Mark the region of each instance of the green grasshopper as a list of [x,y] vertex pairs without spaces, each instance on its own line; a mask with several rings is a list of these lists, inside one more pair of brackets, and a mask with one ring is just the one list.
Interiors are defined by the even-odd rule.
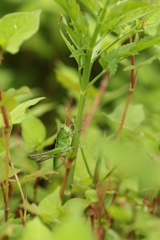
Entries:
[[70,147],[70,140],[69,135],[70,137],[72,133],[70,128],[67,125],[63,124],[62,124],[58,132],[56,140],[55,147],[53,150],[48,151],[38,154],[32,154],[28,156],[30,159],[34,160],[39,163],[49,159],[53,157],[53,169],[58,168],[56,165],[57,159],[58,158],[63,157],[67,151],[68,152],[71,148],[72,150],[72,147]]

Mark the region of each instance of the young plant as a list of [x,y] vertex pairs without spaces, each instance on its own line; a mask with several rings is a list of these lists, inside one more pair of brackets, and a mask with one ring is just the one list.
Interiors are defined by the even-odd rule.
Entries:
[[[134,73],[135,66],[134,59],[134,55],[138,54],[141,51],[159,43],[160,39],[160,35],[156,31],[158,25],[154,24],[155,30],[155,36],[144,36],[144,26],[151,24],[146,22],[147,16],[152,16],[159,11],[159,5],[145,2],[133,1],[108,1],[92,1],[92,5],[89,0],[82,3],[88,13],[86,15],[81,11],[80,6],[76,1],[72,0],[69,1],[55,0],[67,14],[67,18],[62,15],[60,21],[60,25],[64,27],[60,32],[63,39],[71,52],[70,57],[75,58],[78,66],[77,68],[79,79],[79,86],[80,90],[77,114],[75,124],[75,129],[82,129],[82,124],[86,98],[89,88],[103,76],[107,72],[109,72],[111,78],[116,72],[119,62],[128,57],[131,56],[131,70],[130,89],[128,98],[118,132],[118,136],[119,138],[123,127],[127,111],[133,91],[135,88],[137,77]],[[79,138],[77,134],[74,133],[71,146],[73,147],[72,151],[68,154],[68,161],[73,161],[69,175],[67,171],[67,176],[66,190],[67,194],[64,198],[64,203],[69,197],[69,191],[71,195],[71,185],[73,181],[76,161],[77,151],[79,144]],[[98,61],[103,69],[92,80],[92,71],[94,64]],[[113,33],[116,36],[114,41],[107,41]],[[158,54],[150,59],[150,62],[158,58]],[[126,45],[125,43],[128,38],[128,42]],[[141,32],[143,33],[141,38],[140,36]],[[132,41],[133,37],[136,40]]]
[[[6,158],[0,164],[1,177],[0,181],[5,205],[5,220],[10,228],[0,232],[0,238],[7,239],[12,228],[12,234],[16,228],[9,223],[9,187],[10,181],[17,181],[23,202],[19,206],[19,213],[22,224],[17,223],[16,227],[20,227],[23,223],[24,228],[16,229],[18,233],[14,233],[15,238],[24,240],[34,238],[40,240],[44,238],[51,239],[96,239],[100,240],[109,239],[140,239],[144,238],[156,240],[155,234],[159,233],[157,227],[160,223],[158,219],[146,214],[146,207],[149,213],[159,215],[159,195],[156,188],[159,184],[159,157],[151,155],[141,139],[137,141],[136,134],[144,135],[159,145],[159,135],[154,136],[146,131],[144,133],[140,125],[145,117],[142,104],[130,105],[132,95],[135,90],[139,72],[141,67],[151,63],[159,58],[159,44],[160,40],[159,27],[160,22],[159,18],[160,6],[158,1],[148,1],[88,0],[84,1],[68,0],[55,0],[61,7],[65,13],[61,17],[59,23],[61,36],[71,52],[70,57],[75,59],[77,66],[79,95],[74,129],[73,133],[66,124],[62,124],[57,134],[46,140],[46,130],[43,124],[36,118],[28,114],[28,108],[44,98],[38,98],[22,102],[16,97],[29,91],[26,88],[4,92],[0,91],[0,98],[1,116],[0,121],[4,142],[2,146],[1,159]],[[96,112],[100,114],[99,104],[103,96],[107,84],[116,73],[120,62],[127,65],[126,70],[130,71],[130,84],[128,96],[125,104],[116,107],[115,111],[107,115],[107,119],[119,124],[117,136],[121,141],[117,141],[114,127],[109,128],[112,134],[105,133],[103,138],[99,141],[101,134],[84,133],[82,129],[88,127]],[[15,169],[9,141],[12,128],[16,124],[21,124],[23,137],[28,151],[36,150],[40,152],[28,156],[39,163],[49,158],[59,158],[64,163],[64,167],[60,173],[60,182],[53,181],[47,185],[54,190],[49,189],[50,194],[46,194],[46,185],[40,178],[47,174],[56,173],[48,161],[38,165],[38,171],[27,174],[19,179],[18,174],[21,169]],[[4,17],[0,22],[0,26],[4,24],[3,32],[0,29],[0,44],[2,49],[0,59],[2,63],[5,50],[16,54],[22,42],[32,35],[38,28],[40,10],[32,13],[15,14]],[[89,101],[88,92],[102,79],[90,112],[85,117],[85,105]],[[151,47],[155,48],[155,53],[145,61],[141,61],[136,65],[137,54]],[[35,162],[28,159],[25,151],[26,157],[23,172],[25,172],[28,161],[32,170]],[[27,189],[27,182],[36,178],[34,184],[29,185],[34,193],[34,198]],[[52,144],[55,139],[55,144],[52,150],[42,152],[45,147]],[[44,188],[44,194],[38,193],[40,183]],[[121,140],[122,129],[128,129],[127,133]],[[98,66],[99,72],[94,76],[94,66]],[[25,185],[25,195],[22,189],[20,182]],[[18,153],[15,157],[23,164]],[[127,58],[131,58],[131,66],[128,65]],[[120,95],[120,91],[114,95],[114,99]],[[155,161],[150,161],[150,155]],[[38,229],[33,236],[33,230]],[[4,168],[6,175],[2,174]],[[92,135],[88,142],[89,134]],[[155,193],[151,192],[156,187]],[[6,28],[10,30],[8,35]],[[14,105],[10,105],[10,99]],[[147,188],[147,194],[143,195]],[[145,223],[141,224],[142,218]],[[84,215],[86,220],[84,225]]]

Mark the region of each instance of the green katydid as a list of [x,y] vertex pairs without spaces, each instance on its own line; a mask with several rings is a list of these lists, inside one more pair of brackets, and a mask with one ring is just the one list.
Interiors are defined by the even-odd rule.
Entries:
[[49,159],[53,157],[53,166],[55,169],[56,162],[56,158],[62,157],[65,155],[63,154],[67,152],[73,147],[70,147],[70,140],[69,135],[70,137],[72,133],[70,128],[67,125],[63,124],[62,124],[58,132],[56,140],[55,147],[53,150],[48,151],[38,154],[32,154],[28,156],[30,159],[35,160],[39,163]]

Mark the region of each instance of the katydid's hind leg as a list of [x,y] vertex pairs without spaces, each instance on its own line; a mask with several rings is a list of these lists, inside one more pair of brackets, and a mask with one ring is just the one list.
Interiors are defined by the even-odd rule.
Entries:
[[68,147],[66,150],[66,148],[62,149],[62,153],[68,152],[69,150],[73,149],[77,150],[77,148],[70,146],[72,147]]
[[53,170],[55,170],[62,166],[63,165],[62,161],[58,160],[62,158],[61,157],[57,158],[57,157],[53,159]]
[[54,173],[53,173],[48,177],[47,182],[53,177]]

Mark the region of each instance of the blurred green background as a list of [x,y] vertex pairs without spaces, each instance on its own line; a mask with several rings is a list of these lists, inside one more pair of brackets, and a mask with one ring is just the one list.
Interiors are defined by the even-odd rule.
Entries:
[[[0,17],[2,17],[6,14],[15,12],[32,11],[39,9],[42,9],[40,25],[39,31],[30,39],[25,42],[18,53],[13,55],[7,53],[5,54],[3,63],[0,69],[0,82],[4,90],[8,89],[12,87],[17,88],[26,85],[32,89],[33,97],[40,96],[45,96],[46,98],[45,103],[52,103],[48,108],[50,112],[45,113],[42,119],[49,124],[53,125],[56,117],[60,118],[62,122],[65,121],[65,107],[69,102],[71,98],[76,96],[77,86],[72,83],[67,86],[65,81],[69,80],[63,76],[60,82],[60,77],[58,77],[58,82],[56,75],[70,74],[70,69],[66,68],[65,65],[73,68],[76,69],[77,65],[73,58],[70,58],[70,53],[62,39],[59,30],[60,14],[63,13],[61,8],[52,0],[1,0]],[[135,104],[139,103],[143,105],[147,119],[145,124],[158,132],[159,125],[157,119],[160,110],[159,99],[160,78],[159,77],[159,60],[153,63],[140,68],[137,86],[134,95],[133,93],[132,103]],[[113,127],[107,122],[106,118],[102,117],[101,112],[110,113],[115,109],[115,107],[126,100],[129,88],[130,73],[122,70],[131,63],[128,58],[119,64],[118,70],[114,76],[109,81],[106,91],[103,95],[99,110],[95,117],[95,121],[101,126],[111,128]],[[149,49],[149,50],[141,52],[140,55],[136,56],[136,64],[141,61],[144,61],[154,54],[154,48]],[[92,73],[92,79],[99,73],[100,67],[97,62],[94,66]],[[86,106],[86,113],[91,105],[97,92],[95,91],[89,100]],[[114,39],[115,35],[108,35],[109,40]],[[99,85],[100,81],[96,83],[96,89]],[[74,80],[73,74],[70,79]],[[65,64],[64,65],[60,64],[60,61]]]

